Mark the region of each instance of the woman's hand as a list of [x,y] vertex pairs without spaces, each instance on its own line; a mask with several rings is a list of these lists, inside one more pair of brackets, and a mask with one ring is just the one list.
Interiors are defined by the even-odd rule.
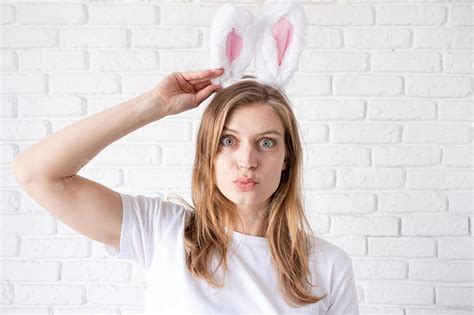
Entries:
[[222,75],[225,71],[221,68],[217,69],[211,69],[189,72],[177,72],[171,73],[161,80],[156,87],[152,89],[151,94],[157,101],[155,106],[163,106],[167,115],[174,115],[190,109],[196,108],[199,104],[210,96],[213,92],[221,90],[222,86],[212,84],[210,80]]

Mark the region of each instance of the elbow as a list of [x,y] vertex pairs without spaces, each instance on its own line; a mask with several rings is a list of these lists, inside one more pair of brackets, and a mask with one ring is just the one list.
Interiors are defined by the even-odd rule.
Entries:
[[28,182],[29,178],[28,174],[27,176],[26,168],[19,163],[17,159],[17,157],[10,162],[10,169],[12,174],[18,182],[22,185],[23,185]]

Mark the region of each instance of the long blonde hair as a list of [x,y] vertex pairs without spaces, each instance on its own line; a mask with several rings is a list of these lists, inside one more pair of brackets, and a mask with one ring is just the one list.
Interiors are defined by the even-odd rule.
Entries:
[[[326,293],[321,297],[312,295],[309,286],[313,286],[307,278],[310,274],[309,267],[309,257],[313,244],[313,232],[305,216],[301,198],[301,182],[302,152],[297,123],[288,99],[284,93],[274,88],[252,79],[253,76],[246,75],[243,79],[216,93],[203,114],[198,132],[194,163],[192,173],[192,196],[194,207],[184,201],[188,208],[192,209],[191,214],[184,233],[187,268],[195,278],[204,278],[210,286],[222,288],[224,284],[218,284],[208,268],[214,252],[218,252],[220,259],[218,267],[222,264],[225,272],[227,268],[227,253],[230,236],[240,218],[233,203],[224,196],[216,187],[214,164],[223,127],[230,112],[238,107],[262,104],[270,107],[279,115],[285,128],[286,168],[282,173],[279,186],[272,196],[270,203],[265,212],[264,222],[273,264],[277,269],[280,292],[287,303],[294,306],[315,303],[326,297]],[[232,227],[226,231],[224,227]]]

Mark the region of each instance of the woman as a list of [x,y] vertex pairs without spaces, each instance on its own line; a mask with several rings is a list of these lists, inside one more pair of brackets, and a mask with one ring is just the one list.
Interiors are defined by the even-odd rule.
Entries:
[[[103,243],[109,256],[130,259],[146,269],[148,282],[146,312],[164,312],[223,313],[250,312],[258,313],[359,314],[351,259],[343,250],[314,236],[306,219],[301,200],[301,150],[297,122],[286,98],[280,91],[251,79],[244,79],[224,89],[212,84],[210,80],[223,74],[223,69],[169,74],[150,92],[71,125],[22,152],[13,164],[14,172],[24,188],[34,199],[63,222],[83,235]],[[185,207],[156,197],[136,196],[115,192],[104,186],[76,175],[80,168],[110,143],[151,122],[194,108],[216,91],[218,92],[205,110],[198,133],[192,180],[192,194],[194,205]]]

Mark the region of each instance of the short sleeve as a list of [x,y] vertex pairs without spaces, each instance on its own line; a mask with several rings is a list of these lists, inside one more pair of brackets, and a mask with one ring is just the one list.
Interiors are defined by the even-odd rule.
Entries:
[[343,314],[352,315],[359,315],[359,309],[357,293],[355,283],[355,279],[351,257],[345,252],[338,255],[331,277],[331,283],[329,307],[326,314],[329,315]]
[[135,196],[127,194],[120,193],[123,210],[123,217],[121,231],[120,242],[118,246],[113,246],[104,244],[106,254],[112,258],[123,258],[139,265],[145,269],[149,268],[153,260],[155,249],[162,235],[167,232],[167,229],[173,226],[172,222],[179,214],[181,209],[179,205],[162,200],[158,197],[152,197],[140,195]]

